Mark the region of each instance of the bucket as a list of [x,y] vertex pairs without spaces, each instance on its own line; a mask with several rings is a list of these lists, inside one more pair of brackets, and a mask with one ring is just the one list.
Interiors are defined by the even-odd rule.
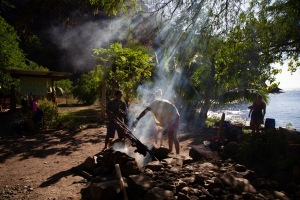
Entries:
[[274,129],[275,127],[275,119],[270,118],[266,118],[265,123],[265,130]]

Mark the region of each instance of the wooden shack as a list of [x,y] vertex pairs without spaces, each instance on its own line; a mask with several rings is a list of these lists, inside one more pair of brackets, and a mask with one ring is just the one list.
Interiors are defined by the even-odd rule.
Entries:
[[[10,69],[12,70],[8,70],[8,71],[13,78],[21,79],[20,80],[21,84],[20,93],[22,96],[26,96],[30,95],[48,98],[48,99],[54,101],[52,102],[56,103],[54,84],[54,81],[56,81],[69,78],[72,74],[72,73],[67,72],[45,71],[32,70]],[[15,110],[16,108],[16,98],[15,89],[12,85],[11,96],[10,94],[10,99],[5,101],[6,102],[10,102],[10,106],[9,106],[11,110]]]

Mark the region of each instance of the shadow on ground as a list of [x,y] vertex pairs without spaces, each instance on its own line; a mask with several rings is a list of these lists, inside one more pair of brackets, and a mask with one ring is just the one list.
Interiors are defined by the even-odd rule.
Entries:
[[40,130],[34,134],[24,129],[22,125],[21,117],[18,111],[12,112],[0,113],[0,163],[4,163],[8,159],[18,155],[22,159],[26,159],[31,157],[44,158],[50,155],[57,154],[57,155],[66,156],[79,149],[83,143],[90,143],[94,144],[99,142],[99,134],[87,134],[82,132],[87,129],[96,129],[104,125],[105,121],[100,119],[99,111],[94,109],[82,109],[72,112],[72,116],[76,116],[74,120],[70,126],[57,129],[47,130]]

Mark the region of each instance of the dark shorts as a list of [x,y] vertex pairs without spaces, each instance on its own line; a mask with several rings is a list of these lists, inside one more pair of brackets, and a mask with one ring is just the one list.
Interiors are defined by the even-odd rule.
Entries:
[[116,137],[115,136],[115,131],[117,131],[118,137],[119,138],[121,139],[124,138],[123,130],[120,127],[120,126],[114,123],[109,123],[107,127],[107,137],[112,138]]

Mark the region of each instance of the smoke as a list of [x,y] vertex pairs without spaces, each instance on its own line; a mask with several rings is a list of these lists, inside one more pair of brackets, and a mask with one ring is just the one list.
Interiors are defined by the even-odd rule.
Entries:
[[[79,71],[79,72],[91,70],[95,66],[95,61],[92,55],[93,49],[102,47],[107,48],[112,43],[116,41],[121,41],[127,37],[128,26],[134,29],[137,37],[147,37],[151,35],[152,28],[156,28],[156,19],[144,20],[141,15],[137,15],[133,18],[131,14],[111,20],[107,20],[88,22],[66,31],[62,26],[54,26],[49,29],[49,33],[53,41],[63,53],[62,62],[64,66],[70,66],[74,72]],[[174,25],[176,25],[175,21],[170,21],[163,25],[157,37],[152,39],[156,45],[155,52],[157,62],[156,69],[156,76],[151,84],[144,84],[139,86],[138,91],[138,101],[129,106],[130,116],[129,123],[131,124],[138,114],[144,110],[148,105],[147,99],[149,94],[153,94],[160,89],[162,99],[166,99],[177,105],[181,102],[176,93],[174,88],[180,81],[182,77],[180,67],[175,64],[174,59],[179,52],[180,45],[184,45],[185,41],[181,41],[183,32],[182,28],[178,31],[174,30]],[[150,148],[152,147],[153,137],[153,131],[156,126],[154,121],[154,117],[148,112],[139,122],[134,132],[135,136]]]
[[87,71],[93,69],[95,62],[93,55],[93,49],[102,47],[105,48],[109,47],[109,44],[114,41],[119,41],[123,40],[126,36],[126,28],[130,23],[130,17],[126,16],[110,20],[94,21],[88,22],[84,24],[75,27],[67,31],[64,26],[52,26],[48,31],[53,43],[57,46],[62,53],[61,65],[66,67],[68,71],[72,70],[73,72],[80,71],[78,72]]
[[119,151],[125,153],[129,156],[135,159],[137,163],[140,168],[144,167],[146,164],[152,161],[151,155],[147,153],[147,155],[145,156],[137,152],[134,152],[135,148],[130,146],[129,141],[125,141],[129,143],[125,144],[125,146],[121,143],[114,143],[113,146],[112,146],[115,151]]

